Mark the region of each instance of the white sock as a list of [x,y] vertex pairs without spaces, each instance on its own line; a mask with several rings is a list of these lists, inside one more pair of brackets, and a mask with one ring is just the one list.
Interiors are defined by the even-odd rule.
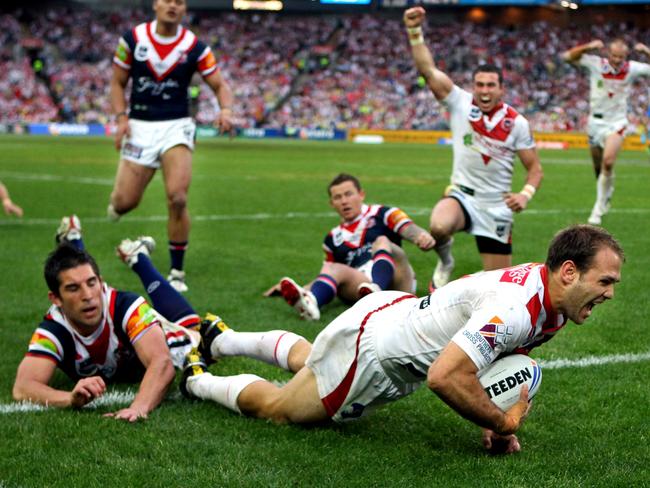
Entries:
[[610,199],[613,193],[614,187],[614,180],[613,173],[607,175],[601,171],[597,181],[597,198],[596,202],[600,209],[600,210],[604,212],[606,208],[608,200]]
[[243,374],[235,376],[229,376],[225,377],[213,375],[209,372],[188,378],[187,383],[187,390],[193,395],[203,400],[211,400],[233,411],[242,414],[237,403],[237,399],[242,390],[252,383],[259,381],[266,381],[262,378],[252,374]]
[[450,238],[445,244],[439,245],[434,248],[444,266],[449,266],[453,263],[453,258],[451,253],[451,249],[453,244],[453,238]]
[[120,219],[121,215],[117,213],[113,205],[109,203],[108,207],[107,208],[107,215],[110,221],[117,221]]
[[294,344],[303,338],[295,333],[278,330],[263,332],[238,332],[231,329],[223,333],[214,340],[211,346],[211,353],[214,358],[226,356],[243,356],[259,360],[289,370],[288,363],[289,351]]

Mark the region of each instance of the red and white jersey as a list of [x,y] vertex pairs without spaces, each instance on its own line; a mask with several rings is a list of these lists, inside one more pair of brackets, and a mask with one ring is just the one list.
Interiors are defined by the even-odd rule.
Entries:
[[473,102],[472,94],[455,85],[450,93],[442,102],[450,113],[450,123],[452,134],[454,156],[453,161],[452,183],[473,189],[478,197],[481,194],[499,194],[511,191],[511,186],[515,155],[517,151],[534,148],[535,143],[527,120],[514,109],[505,103],[501,103],[489,114],[484,114]]
[[467,353],[478,369],[482,369],[503,354],[515,352],[526,354],[533,348],[552,338],[557,331],[565,325],[567,319],[552,308],[548,292],[548,271],[544,264],[528,263],[505,269],[477,273],[454,281],[423,298],[407,300],[394,308],[398,311],[387,326],[374,328],[374,341],[377,355],[387,375],[397,384],[402,385],[418,383],[425,379],[428,369],[451,340]]
[[612,67],[607,59],[595,55],[583,54],[579,60],[579,65],[587,68],[590,74],[590,115],[608,122],[616,122],[627,119],[627,105],[633,81],[640,76],[650,76],[650,64],[633,61],[627,61],[617,70]]

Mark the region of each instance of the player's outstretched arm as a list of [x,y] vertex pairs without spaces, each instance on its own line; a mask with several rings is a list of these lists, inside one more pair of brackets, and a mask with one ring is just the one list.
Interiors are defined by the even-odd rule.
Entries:
[[413,223],[412,223],[401,228],[399,234],[405,239],[413,243],[421,250],[426,251],[433,249],[435,245],[435,240],[430,233]]
[[583,54],[589,51],[594,50],[601,49],[604,47],[604,43],[600,40],[594,40],[588,43],[576,46],[566,51],[562,55],[562,57],[565,61],[573,63],[579,61]]
[[29,401],[43,405],[64,408],[70,407],[75,408],[80,408],[102,395],[105,391],[106,387],[102,377],[96,376],[82,379],[77,382],[72,391],[59,390],[52,388],[48,384],[54,373],[56,365],[48,359],[28,356],[19,365],[12,393],[15,401]]
[[232,113],[232,108],[234,101],[232,91],[228,83],[224,80],[219,71],[215,71],[206,78],[205,79],[206,82],[211,88],[215,94],[219,102],[220,110],[216,123],[221,133],[227,133],[231,132],[233,128]]
[[504,436],[514,434],[520,427],[528,412],[528,389],[524,387],[517,403],[506,412],[499,409],[488,397],[476,376],[478,370],[476,366],[463,350],[453,342],[450,342],[429,369],[427,381],[429,388],[460,415],[481,427],[492,430],[497,434]]
[[14,215],[18,217],[23,217],[23,211],[21,207],[17,205],[12,201],[8,191],[4,184],[0,181],[0,200],[2,204],[5,215]]
[[404,13],[403,20],[407,30],[413,58],[417,69],[425,79],[429,87],[437,100],[444,100],[451,91],[453,87],[453,83],[449,77],[443,72],[436,68],[432,54],[424,42],[422,27],[425,17],[425,9],[419,6],[407,9]]
[[105,416],[132,422],[142,419],[146,419],[149,413],[161,403],[168,388],[174,378],[175,372],[162,328],[155,325],[133,345],[138,357],[146,369],[144,376],[134,400],[130,406],[113,413],[106,414]]
[[111,105],[115,119],[116,131],[114,138],[116,150],[120,150],[123,137],[131,135],[128,123],[129,119],[127,111],[126,96],[125,92],[129,77],[130,72],[116,65],[113,65],[113,72],[110,84],[110,97]]

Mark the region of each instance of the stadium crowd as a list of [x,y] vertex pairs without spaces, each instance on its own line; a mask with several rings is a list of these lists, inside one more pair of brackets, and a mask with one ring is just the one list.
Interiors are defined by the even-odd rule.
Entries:
[[[429,93],[410,62],[406,38],[400,18],[365,14],[360,16],[291,16],[272,14],[194,13],[188,20],[191,27],[210,43],[234,92],[236,123],[241,127],[372,128],[403,129],[446,129],[446,114]],[[20,11],[0,17],[0,67],[6,75],[0,81],[1,122],[43,122],[54,121],[106,123],[111,120],[108,93],[111,57],[115,47],[115,35],[150,17],[144,10],[120,11],[108,15],[79,7],[72,9],[51,9],[28,15]],[[558,55],[569,46],[592,39],[624,38],[631,46],[636,42],[650,43],[650,33],[631,26],[612,23],[567,29],[542,22],[519,26],[484,25],[468,22],[436,25],[434,17],[424,32],[439,65],[463,86],[470,84],[472,68],[480,62],[490,62],[504,69],[507,102],[522,109],[536,131],[582,130],[586,124],[588,79],[580,70],[562,62]],[[220,108],[209,89],[199,90],[197,116],[199,123],[211,123]],[[631,122],[639,121],[649,102],[647,88],[638,84],[632,97]]]

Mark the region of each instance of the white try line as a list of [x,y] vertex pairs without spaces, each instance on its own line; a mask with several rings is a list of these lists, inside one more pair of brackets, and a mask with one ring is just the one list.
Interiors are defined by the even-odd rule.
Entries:
[[[636,363],[650,360],[650,350],[649,352],[634,354],[619,354],[604,356],[590,356],[579,359],[569,359],[539,360],[542,369],[552,369],[581,368],[621,363]],[[83,407],[85,409],[95,409],[103,407],[112,408],[116,408],[128,405],[132,402],[135,396],[135,391],[130,390],[119,392],[111,392],[107,393],[87,406]],[[0,414],[7,414],[37,412],[55,410],[54,408],[26,402],[15,402],[17,403],[0,404]],[[183,399],[178,391],[166,398],[166,401],[180,401]],[[283,386],[287,382],[277,381],[273,381],[278,386]]]

